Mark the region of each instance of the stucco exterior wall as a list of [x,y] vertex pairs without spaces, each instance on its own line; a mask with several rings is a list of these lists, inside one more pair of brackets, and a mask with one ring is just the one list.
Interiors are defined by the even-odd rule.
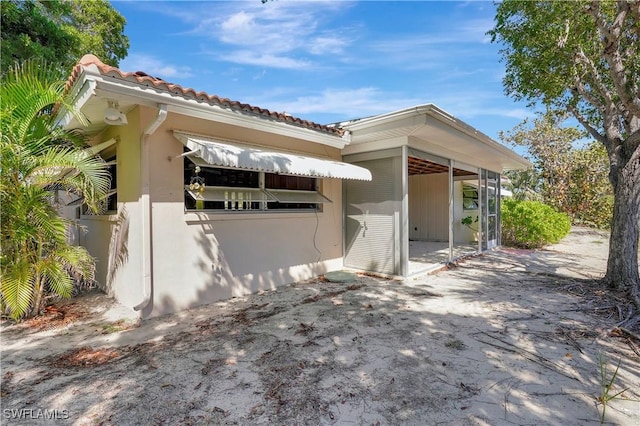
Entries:
[[[143,193],[148,190],[151,232],[149,244],[151,250],[150,277],[152,285],[150,302],[141,312],[142,317],[152,317],[227,298],[246,294],[310,278],[328,271],[342,268],[342,182],[337,179],[325,179],[320,182],[322,193],[334,202],[323,205],[322,212],[298,212],[222,213],[210,211],[185,211],[184,204],[183,158],[173,158],[183,153],[183,146],[173,135],[173,130],[182,130],[210,137],[269,147],[275,150],[292,151],[324,158],[341,159],[340,150],[302,140],[276,136],[253,129],[245,129],[170,113],[164,123],[147,138],[149,158],[148,189],[143,168],[143,131],[156,119],[157,109],[140,107],[127,114],[128,125],[111,127],[93,138],[91,145],[116,137],[118,212],[97,216],[82,215],[76,222],[82,229],[77,236],[78,243],[86,247],[96,259],[96,279],[104,290],[126,306],[133,307],[145,300],[144,215]],[[75,214],[75,209],[69,209],[69,215]]]
[[[444,174],[420,175],[409,176],[409,223],[410,239],[414,240],[435,241],[448,241],[448,207],[448,175]],[[453,202],[454,212],[453,226],[454,236],[454,242],[466,244],[476,241],[476,233],[461,223],[462,218],[470,216],[475,220],[478,216],[478,210],[463,210],[463,181],[454,181],[454,198]]]
[[142,264],[140,235],[142,231],[140,197],[140,119],[138,109],[128,114],[129,125],[109,128],[93,139],[92,144],[103,142],[113,137],[119,139],[115,146],[117,159],[117,189],[118,211],[113,214],[95,216],[83,215],[78,222],[82,228],[79,233],[79,243],[88,249],[89,253],[96,258],[96,278],[99,284],[104,290],[126,306],[132,307],[141,302],[143,296],[141,287],[135,284],[141,281]]
[[409,176],[409,239],[429,241],[449,241],[449,189],[447,173],[416,175]]
[[[182,130],[210,137],[272,147],[277,150],[291,150],[325,158],[340,159],[340,150],[305,141],[278,136],[169,113],[167,119],[148,139],[150,151],[150,189],[152,237],[152,275],[153,289],[151,303],[142,311],[145,317],[155,316],[195,306],[307,279],[330,270],[342,268],[342,226],[341,181],[336,179],[324,179],[321,184],[323,193],[334,203],[324,204],[322,212],[292,212],[230,213],[207,211],[184,211],[184,158],[173,158],[183,153],[183,146],[172,134],[173,130]],[[154,119],[156,110],[141,108],[143,128]],[[142,283],[138,281],[131,284],[141,287]],[[140,238],[136,235],[130,235],[131,239]]]

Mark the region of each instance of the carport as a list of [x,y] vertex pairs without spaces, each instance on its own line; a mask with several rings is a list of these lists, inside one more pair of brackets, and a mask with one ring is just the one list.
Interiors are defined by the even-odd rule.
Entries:
[[[343,183],[345,216],[344,261],[346,267],[388,275],[405,277],[437,269],[459,258],[499,246],[500,212],[500,174],[505,170],[529,167],[529,162],[517,154],[433,105],[424,105],[388,114],[343,123],[339,126],[350,132],[351,144],[343,150],[343,161],[370,169],[373,179],[369,182],[351,181]],[[469,218],[468,226],[463,223],[463,218]]]

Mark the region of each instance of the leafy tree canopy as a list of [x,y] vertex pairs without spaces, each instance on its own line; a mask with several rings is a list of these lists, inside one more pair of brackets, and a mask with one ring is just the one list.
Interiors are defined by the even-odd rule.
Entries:
[[538,1],[504,0],[498,4],[494,28],[489,32],[493,42],[500,42],[502,58],[506,65],[506,74],[503,82],[506,93],[516,99],[526,100],[531,104],[542,103],[554,111],[568,112],[578,120],[590,135],[606,149],[609,162],[608,176],[614,190],[614,202],[607,270],[603,282],[630,295],[640,312],[640,276],[638,270],[638,244],[640,234],[640,0],[610,0]]
[[640,2],[626,1],[533,1],[505,0],[498,7],[495,28],[489,32],[493,42],[502,42],[501,54],[506,64],[505,92],[518,100],[527,100],[531,105],[541,102],[557,110],[569,112],[578,119],[591,135],[604,144],[609,152],[624,143],[625,149],[633,153],[640,141]]
[[593,141],[584,143],[585,132],[577,128],[563,126],[564,118],[549,111],[533,120],[532,127],[527,119],[511,131],[499,133],[501,140],[513,146],[527,147],[527,156],[534,165],[533,169],[506,172],[512,183],[512,191],[516,199],[541,201],[570,216],[575,224],[604,228],[608,228],[611,222],[613,199],[613,193],[608,177],[608,160],[603,145]]
[[128,36],[124,35],[125,19],[105,0],[84,1],[80,0],[4,0],[0,2],[2,30],[0,34],[1,46],[1,70],[3,74],[16,62],[20,62],[32,58],[38,58],[60,65],[63,71],[67,74],[80,57],[88,53],[92,53],[108,64],[115,66],[126,56],[129,46]]

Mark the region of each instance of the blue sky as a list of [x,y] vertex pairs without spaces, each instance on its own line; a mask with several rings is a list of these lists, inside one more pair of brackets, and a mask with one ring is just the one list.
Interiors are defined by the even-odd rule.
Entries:
[[113,1],[113,5],[127,20],[125,31],[130,39],[129,55],[119,63],[123,71],[141,71],[187,87],[324,124],[389,112],[431,102],[498,141],[498,131],[509,130],[534,112],[504,96],[502,84],[504,69],[498,53],[498,48],[485,33],[493,27],[495,4],[485,1],[406,1],[402,2],[296,1],[273,1],[263,4],[259,0],[226,2],[222,1]]

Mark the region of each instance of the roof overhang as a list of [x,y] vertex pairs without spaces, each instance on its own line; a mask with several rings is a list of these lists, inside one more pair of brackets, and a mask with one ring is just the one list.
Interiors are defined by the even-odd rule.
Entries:
[[345,155],[368,151],[382,147],[390,148],[389,141],[398,145],[408,144],[419,149],[428,148],[428,152],[447,158],[490,169],[487,164],[499,164],[501,170],[524,169],[533,166],[529,161],[461,120],[432,104],[426,104],[389,113],[341,123],[337,124],[351,135],[351,144],[342,151]]
[[268,115],[252,113],[205,102],[194,93],[183,90],[168,90],[163,86],[162,88],[148,81],[141,83],[133,79],[127,79],[104,73],[94,63],[80,66],[80,71],[74,77],[70,92],[75,108],[83,113],[89,121],[88,125],[81,123],[73,114],[63,109],[58,116],[59,123],[66,128],[81,128],[86,134],[95,135],[107,127],[103,115],[108,106],[108,101],[117,101],[120,111],[127,113],[139,105],[156,108],[161,104],[167,105],[168,112],[260,131],[287,137],[300,139],[341,149],[349,143],[348,135],[332,134],[276,119],[270,119]]
[[204,167],[217,167],[234,168],[287,175],[321,178],[333,178],[371,181],[372,177],[370,170],[355,165],[328,159],[323,159],[296,153],[275,151],[265,148],[212,139],[181,132],[174,132],[174,136],[190,150],[191,154],[186,154],[194,164]]

